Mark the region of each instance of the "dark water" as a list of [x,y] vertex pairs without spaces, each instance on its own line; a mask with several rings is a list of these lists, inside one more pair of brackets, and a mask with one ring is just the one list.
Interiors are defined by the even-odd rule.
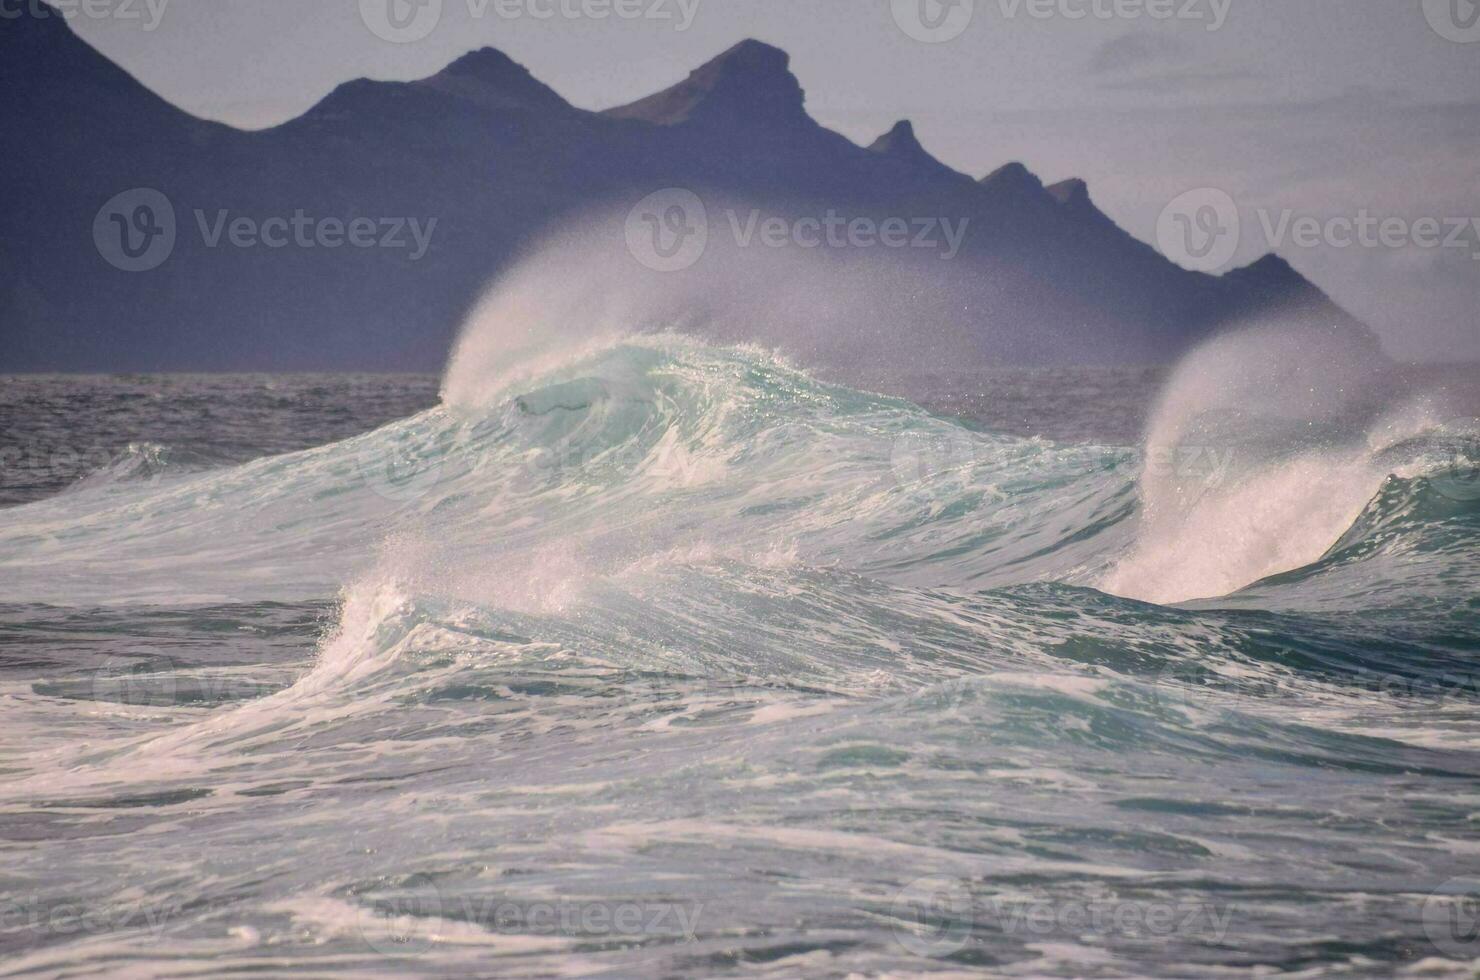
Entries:
[[437,399],[437,378],[429,375],[237,375],[23,376],[0,377],[0,505],[21,503],[46,497],[112,465],[198,467],[222,466],[338,441],[433,406]]
[[1480,431],[1399,412],[1352,443],[1256,455],[1253,440],[1164,454],[1141,443],[1166,371],[1007,371],[967,379],[911,379],[935,410],[971,416],[970,428],[897,400],[820,382],[761,355],[657,340],[592,354],[506,390],[448,393],[429,377],[16,378],[0,387],[0,630],[0,846],[6,853],[0,946],[5,975],[804,976],[1318,976],[1469,975],[1480,952],[1480,686],[1480,536]]

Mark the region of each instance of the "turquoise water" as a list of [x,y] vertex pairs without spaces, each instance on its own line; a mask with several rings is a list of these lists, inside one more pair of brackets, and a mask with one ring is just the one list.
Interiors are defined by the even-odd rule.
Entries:
[[978,429],[897,400],[824,383],[766,353],[664,338],[594,348],[515,382],[448,389],[440,403],[361,435],[348,417],[327,444],[274,455],[171,453],[145,444],[65,492],[0,511],[1,844],[7,853],[0,935],[5,975],[906,975],[971,972],[1005,976],[1466,975],[1480,955],[1480,691],[1473,668],[1480,643],[1480,433],[1463,417],[1404,410],[1364,419],[1360,435],[1311,436],[1321,417],[1238,418],[1186,423],[1173,378],[1144,445],[1072,443]]

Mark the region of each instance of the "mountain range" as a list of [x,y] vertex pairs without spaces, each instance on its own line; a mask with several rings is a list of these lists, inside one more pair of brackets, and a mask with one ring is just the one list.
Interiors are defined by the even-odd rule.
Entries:
[[[755,40],[741,41],[663,92],[602,113],[577,108],[504,54],[489,47],[466,54],[430,78],[408,82],[357,80],[343,84],[301,116],[269,130],[245,131],[194,117],[168,103],[76,36],[57,12],[32,6],[0,24],[0,167],[0,371],[293,370],[436,370],[443,364],[460,323],[488,282],[556,226],[596,207],[626,207],[663,188],[687,187],[712,200],[743,201],[779,216],[951,216],[970,225],[952,261],[911,256],[920,281],[879,314],[884,324],[904,323],[952,364],[1153,362],[1170,359],[1231,322],[1291,309],[1371,335],[1277,256],[1218,277],[1184,270],[1116,226],[1077,179],[1046,186],[1020,163],[1006,163],[978,181],[932,158],[905,121],[863,148],[812,120],[786,52]],[[152,242],[163,215],[138,206],[138,188],[159,192],[174,210],[174,241],[163,261],[142,271],[125,271],[110,260],[110,249]],[[295,215],[339,229],[318,242],[321,225],[280,247],[266,247],[271,216],[282,242]],[[384,242],[399,220],[401,247],[350,247],[342,241],[353,221],[369,218],[360,231]],[[872,329],[841,357],[861,365],[882,355]],[[248,222],[247,247],[237,247],[233,222]],[[421,222],[421,247],[404,219]]]

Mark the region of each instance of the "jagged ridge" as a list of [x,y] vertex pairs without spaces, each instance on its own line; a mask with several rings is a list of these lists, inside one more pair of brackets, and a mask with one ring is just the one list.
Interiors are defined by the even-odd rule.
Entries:
[[683,82],[633,103],[605,110],[608,118],[638,120],[664,126],[706,122],[740,124],[758,122],[785,123],[811,122],[804,109],[805,93],[789,67],[790,58],[786,51],[750,38],[730,48],[692,72]]

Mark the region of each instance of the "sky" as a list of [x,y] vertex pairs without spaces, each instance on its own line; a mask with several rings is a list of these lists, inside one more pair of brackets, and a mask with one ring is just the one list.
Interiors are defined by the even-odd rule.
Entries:
[[[1228,202],[1240,218],[1235,250],[1220,270],[1275,250],[1380,333],[1390,352],[1404,359],[1480,359],[1480,19],[1480,0],[952,0],[711,0],[130,0],[70,0],[74,30],[165,98],[192,113],[246,128],[269,126],[300,114],[342,82],[353,78],[410,79],[430,75],[467,50],[490,45],[504,51],[577,106],[600,109],[629,102],[679,81],[696,66],[743,38],[754,37],[788,50],[815,119],[864,145],[907,117],[924,145],[945,163],[975,177],[1018,159],[1047,180],[1086,178],[1095,202],[1126,229],[1187,265],[1197,263],[1166,240],[1166,209],[1180,200]],[[404,15],[401,34],[386,16],[390,2]],[[28,0],[0,0],[2,13]]]

